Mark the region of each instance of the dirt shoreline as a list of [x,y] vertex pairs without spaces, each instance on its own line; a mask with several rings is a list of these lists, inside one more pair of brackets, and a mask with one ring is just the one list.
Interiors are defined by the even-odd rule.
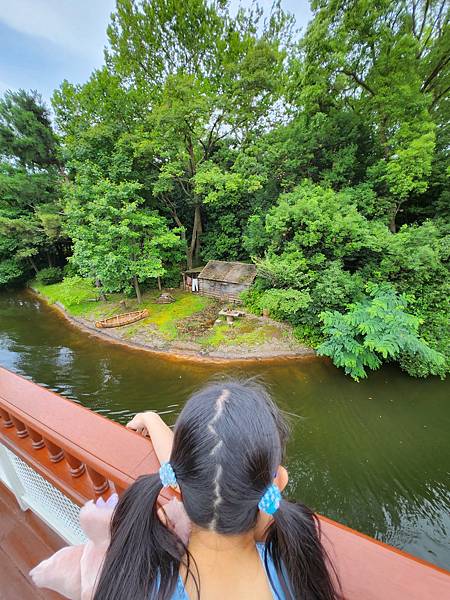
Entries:
[[211,351],[193,349],[189,349],[189,342],[171,342],[167,341],[163,347],[152,346],[134,341],[125,340],[118,335],[114,335],[113,330],[109,332],[96,328],[94,323],[88,320],[70,315],[66,309],[60,302],[50,303],[44,294],[29,285],[29,291],[38,297],[75,327],[87,333],[110,343],[118,344],[131,349],[143,351],[168,359],[195,361],[217,363],[261,362],[266,361],[271,362],[297,359],[316,358],[316,353],[312,348],[300,345],[298,351],[278,351],[269,349],[271,345],[267,343],[255,348],[230,346]]

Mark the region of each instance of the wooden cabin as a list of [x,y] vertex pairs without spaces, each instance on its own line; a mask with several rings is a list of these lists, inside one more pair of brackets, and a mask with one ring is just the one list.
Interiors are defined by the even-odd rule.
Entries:
[[[150,440],[124,427],[18,375],[0,366],[0,600],[63,600],[56,592],[34,588],[28,573],[31,568],[66,544],[79,544],[87,541],[78,521],[79,509],[86,501],[101,496],[105,499],[113,492],[121,493],[142,474],[156,472],[160,465]],[[324,517],[319,516],[324,544],[333,560],[342,584],[345,600],[436,600],[450,597],[450,573]],[[164,490],[159,500],[162,504],[170,497],[170,492]]]
[[249,289],[257,274],[256,265],[247,263],[219,261],[211,260],[207,264],[201,271],[198,276],[199,282],[199,293],[204,295],[221,299],[227,301],[240,301],[240,294]]

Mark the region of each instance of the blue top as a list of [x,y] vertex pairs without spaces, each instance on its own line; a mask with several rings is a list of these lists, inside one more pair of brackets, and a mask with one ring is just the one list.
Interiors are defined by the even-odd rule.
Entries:
[[[286,598],[273,562],[269,554],[267,557],[267,568],[266,572],[268,577],[268,581],[271,589],[274,600],[286,600]],[[177,587],[172,597],[172,600],[189,600],[188,596],[185,590],[181,577],[179,575],[178,580]],[[266,566],[264,560],[264,551],[265,547],[263,543],[257,543],[256,546],[263,565],[266,570]]]

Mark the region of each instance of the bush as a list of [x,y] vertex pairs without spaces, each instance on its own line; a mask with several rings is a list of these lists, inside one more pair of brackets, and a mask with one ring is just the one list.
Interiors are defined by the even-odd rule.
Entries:
[[286,320],[292,324],[296,324],[299,320],[299,314],[309,306],[311,299],[308,292],[291,289],[272,289],[261,292],[254,303],[254,307],[261,313],[263,309],[267,309],[271,317],[281,320]]
[[36,280],[41,283],[46,285],[50,285],[52,284],[62,282],[64,275],[63,269],[59,267],[48,267],[40,270],[36,276]]
[[350,305],[348,312],[344,314],[334,311],[327,311],[321,314],[324,335],[326,339],[317,349],[318,353],[330,357],[336,366],[343,367],[346,373],[353,377],[356,381],[367,376],[366,367],[374,370],[379,368],[384,360],[390,359],[397,360],[408,372],[421,376],[436,375],[445,376],[445,359],[442,354],[432,349],[418,334],[420,319],[406,312],[407,302],[405,296],[397,294],[393,287],[388,284],[377,285],[368,283],[366,289],[370,295],[363,301]]

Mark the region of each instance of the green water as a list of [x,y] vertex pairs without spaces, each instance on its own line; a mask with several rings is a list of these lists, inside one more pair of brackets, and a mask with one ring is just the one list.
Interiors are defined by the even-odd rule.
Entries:
[[288,454],[291,494],[319,512],[379,539],[450,570],[450,548],[448,543],[450,495],[449,477],[450,385],[437,379],[419,380],[410,378],[395,368],[384,368],[357,385],[328,363],[316,358],[272,363],[243,363],[233,366],[166,360],[144,352],[131,350],[101,341],[72,327],[54,311],[26,292],[0,295],[0,364],[100,413],[123,423],[135,412],[146,409],[158,410],[169,424],[173,423],[185,400],[194,389],[211,378],[229,374],[262,375],[281,407],[292,415],[293,433]]

